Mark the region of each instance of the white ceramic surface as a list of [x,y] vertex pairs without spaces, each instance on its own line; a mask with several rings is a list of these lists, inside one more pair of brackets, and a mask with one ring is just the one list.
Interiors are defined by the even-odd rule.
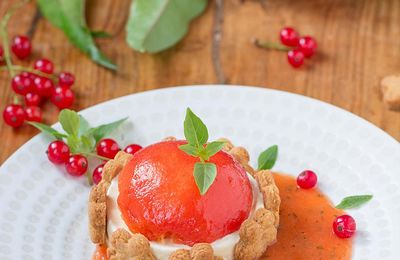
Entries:
[[[400,259],[400,144],[381,130],[357,116],[325,103],[302,96],[266,89],[230,86],[196,86],[164,89],[131,95],[106,102],[82,111],[83,115],[94,125],[129,116],[129,122],[113,135],[123,146],[131,142],[147,145],[157,141],[166,136],[183,137],[183,123],[185,108],[189,106],[203,119],[209,128],[210,138],[228,137],[236,144],[248,148],[254,166],[258,155],[264,148],[274,144],[279,144],[280,153],[275,169],[295,175],[304,169],[314,169],[318,174],[320,188],[336,203],[346,195],[370,193],[374,194],[374,200],[360,209],[349,211],[357,220],[358,230],[353,255],[353,259]],[[2,165],[0,171],[0,260],[27,259],[89,259],[94,248],[88,238],[86,208],[89,189],[84,178],[76,179],[69,176],[60,168],[55,167],[46,160],[45,152],[49,140],[41,134],[25,144]]]

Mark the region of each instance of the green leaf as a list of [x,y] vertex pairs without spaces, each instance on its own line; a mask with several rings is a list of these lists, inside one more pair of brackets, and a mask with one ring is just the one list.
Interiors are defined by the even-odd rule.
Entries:
[[69,134],[69,135],[78,136],[79,132],[80,122],[80,118],[78,114],[75,111],[67,109],[63,109],[60,113],[59,116],[59,120],[65,132]]
[[126,29],[127,31],[127,42],[132,48],[142,52],[159,52],[172,46],[178,42],[187,33],[190,21],[202,13],[207,5],[207,0],[135,0],[132,3]]
[[194,169],[194,176],[196,184],[199,190],[201,195],[204,195],[208,190],[214,181],[216,177],[217,171],[216,165],[212,163],[207,163],[199,162],[195,164]]
[[195,115],[190,109],[191,108],[187,108],[186,115],[184,123],[184,133],[185,137],[189,144],[190,144],[198,148],[202,145],[206,143],[208,139],[208,132],[207,128],[200,118]]
[[218,152],[224,147],[225,143],[226,142],[217,141],[215,141],[208,144],[207,143],[206,150],[208,157],[210,157],[214,155]]
[[84,16],[84,0],[38,0],[39,7],[43,15],[55,26],[61,29],[72,43],[82,51],[91,57],[91,59],[104,67],[115,70],[117,66],[104,56],[96,46],[89,29],[87,28]]
[[90,153],[94,148],[96,143],[95,142],[92,136],[89,136],[83,135],[79,138],[81,139],[81,144],[79,148],[80,151],[86,153]]
[[338,209],[350,209],[357,208],[371,200],[373,197],[373,195],[357,195],[353,196],[349,196],[344,198],[336,207]]
[[57,139],[61,139],[66,137],[68,136],[59,132],[53,128],[44,124],[36,122],[28,121],[27,123],[33,126],[42,132],[49,135],[54,137]]
[[79,149],[81,145],[80,140],[81,139],[74,135],[68,135],[66,139],[67,139],[67,143],[70,149],[71,153],[75,153],[79,152]]
[[183,151],[187,154],[193,156],[198,156],[198,149],[196,147],[189,144],[184,144],[186,145],[181,145],[180,144],[179,149]]
[[258,159],[258,170],[266,170],[270,169],[274,166],[277,159],[278,151],[278,147],[277,145],[273,145],[263,152],[260,155]]
[[97,38],[109,38],[113,36],[109,33],[105,31],[92,31],[90,32],[92,36],[92,37]]
[[79,123],[79,135],[83,135],[84,134],[90,129],[90,125],[89,123],[83,116],[79,115],[80,120]]
[[118,120],[108,124],[104,124],[96,127],[89,130],[88,133],[93,135],[94,139],[95,139],[96,143],[105,136],[109,134],[117,128],[125,121],[129,118],[124,118],[119,120]]

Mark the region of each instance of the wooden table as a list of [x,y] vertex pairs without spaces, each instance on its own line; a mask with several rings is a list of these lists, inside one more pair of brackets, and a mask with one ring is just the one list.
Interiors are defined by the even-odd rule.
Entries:
[[[11,36],[18,34],[31,34],[35,54],[22,65],[31,65],[36,58],[47,57],[55,62],[57,70],[65,70],[76,74],[76,83],[73,87],[79,97],[73,109],[79,110],[100,102],[128,94],[168,86],[214,83],[224,83],[267,87],[305,95],[328,102],[352,112],[380,127],[400,141],[400,113],[387,110],[382,104],[379,83],[382,77],[400,72],[400,1],[394,0],[247,0],[221,0],[211,1],[204,15],[193,22],[188,35],[178,45],[167,51],[154,55],[137,53],[126,45],[124,25],[127,18],[130,0],[87,0],[88,23],[92,29],[105,30],[113,34],[113,39],[98,40],[100,48],[120,66],[116,73],[99,67],[70,44],[63,33],[38,16],[37,7],[33,2],[20,9],[10,22],[9,31]],[[301,69],[296,70],[288,65],[285,53],[264,50],[254,47],[250,40],[254,37],[277,41],[280,29],[287,25],[295,26],[301,33],[313,35],[319,42],[319,54],[311,60]],[[28,127],[14,130],[6,126],[1,119],[0,124],[1,129],[0,138],[2,145],[0,156],[0,164],[38,131]],[[7,72],[1,72],[0,77],[1,108],[11,101],[12,93]],[[58,111],[51,104],[45,104],[44,122],[51,124],[56,121]],[[4,15],[5,10],[17,0],[2,0],[0,4],[0,16]]]

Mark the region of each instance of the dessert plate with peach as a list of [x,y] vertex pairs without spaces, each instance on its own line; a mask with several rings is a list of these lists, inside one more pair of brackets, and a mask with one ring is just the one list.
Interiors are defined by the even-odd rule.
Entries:
[[[35,125],[50,136],[41,134],[29,141],[10,157],[0,168],[0,259],[95,259],[99,260],[152,259],[190,260],[195,259],[399,259],[400,228],[397,222],[400,218],[400,147],[398,142],[378,128],[350,113],[325,103],[305,97],[278,91],[251,87],[209,85],[171,88],[135,94],[109,101],[79,112],[63,111],[59,123],[52,128]],[[88,125],[101,125],[91,129]],[[92,160],[85,160],[89,156],[95,156]],[[93,142],[86,137],[93,137]]]

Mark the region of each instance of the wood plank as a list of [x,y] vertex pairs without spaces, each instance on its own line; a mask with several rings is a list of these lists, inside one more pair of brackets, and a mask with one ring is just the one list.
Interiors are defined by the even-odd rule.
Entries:
[[[384,75],[399,73],[400,63],[400,2],[395,0],[364,0],[360,1],[340,0],[293,1],[287,0],[258,1],[254,0],[241,1],[237,0],[227,1],[215,0],[223,3],[223,16],[221,41],[216,53],[220,60],[223,75],[229,84],[251,85],[283,90],[305,95],[331,103],[361,116],[400,140],[400,114],[384,108],[380,98],[379,81]],[[130,4],[129,0],[112,1],[100,0],[88,0],[87,7],[88,22],[91,28],[108,31],[113,34],[114,38],[98,40],[101,50],[119,65],[119,70],[114,73],[96,65],[71,45],[63,34],[43,19],[39,20],[33,31],[34,55],[24,65],[31,65],[34,59],[41,57],[51,58],[55,63],[58,71],[63,70],[70,71],[76,75],[76,84],[74,88],[79,96],[74,108],[79,110],[109,99],[145,90],[178,85],[217,83],[221,80],[215,73],[212,54],[213,34],[216,6],[215,2],[211,1],[204,15],[193,22],[189,33],[182,42],[169,50],[155,55],[138,53],[129,48],[125,42],[125,25]],[[285,53],[262,50],[254,47],[250,41],[254,37],[278,41],[279,30],[286,25],[293,25],[304,34],[310,34],[318,40],[320,52],[301,69],[295,70],[287,64]],[[16,130],[6,127],[1,119],[0,124],[1,130],[0,137],[3,142],[3,148],[0,152],[0,164],[20,146],[37,133],[34,129],[26,127]],[[9,28],[10,35],[24,34],[30,30],[37,10],[35,4],[31,3],[22,8],[11,20]],[[2,107],[11,100],[12,94],[7,73],[0,73],[0,96]],[[58,111],[48,103],[44,108],[44,118],[46,123],[55,123]],[[4,14],[8,7],[17,0],[0,1],[0,16]]]

